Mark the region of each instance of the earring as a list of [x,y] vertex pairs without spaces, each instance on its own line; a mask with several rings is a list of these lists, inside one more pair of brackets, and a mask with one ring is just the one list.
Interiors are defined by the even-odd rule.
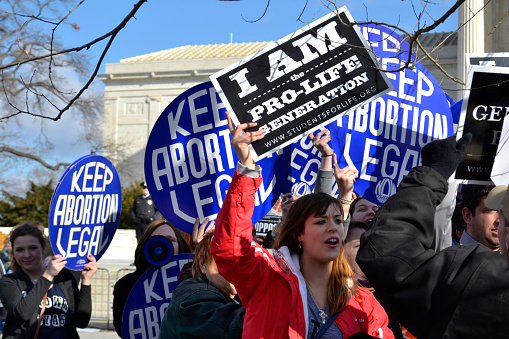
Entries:
[[298,242],[298,249],[299,251],[302,250],[302,243],[300,242]]

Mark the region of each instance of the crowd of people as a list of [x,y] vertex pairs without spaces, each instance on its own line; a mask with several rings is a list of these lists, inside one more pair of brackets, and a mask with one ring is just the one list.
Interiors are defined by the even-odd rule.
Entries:
[[[261,180],[260,169],[251,158],[249,144],[262,138],[262,133],[243,131],[255,124],[244,124],[234,127],[229,120],[233,146],[239,158],[237,168],[218,218],[211,249],[220,274],[233,283],[246,309],[243,338],[278,337],[302,338],[368,336],[380,338],[401,337],[434,338],[450,337],[473,338],[501,335],[507,328],[505,322],[488,319],[491,315],[507,313],[504,282],[495,278],[506,270],[508,262],[503,255],[509,246],[503,211],[505,202],[509,214],[509,195],[506,187],[485,187],[469,185],[457,196],[465,225],[462,233],[456,232],[458,226],[445,232],[452,216],[436,221],[441,216],[437,208],[444,199],[450,186],[447,181],[463,157],[472,136],[466,135],[458,141],[453,137],[431,143],[422,150],[422,165],[413,169],[403,181],[397,193],[381,207],[355,195],[353,187],[358,173],[350,169],[339,169],[333,151],[327,146],[328,138],[324,131],[310,136],[323,157],[314,193],[300,198],[286,194],[282,205],[283,221],[270,235],[269,250],[252,241],[250,220],[254,207],[254,195]],[[329,178],[335,176],[340,196],[329,201],[331,187]],[[458,235],[460,246],[452,246],[453,232]],[[478,294],[477,284],[483,284],[483,293]],[[496,259],[498,271],[489,265]],[[486,316],[476,318],[481,311]]]
[[[314,193],[297,198],[290,193],[283,195],[281,223],[267,237],[262,245],[253,239],[252,217],[256,191],[261,182],[261,169],[254,163],[249,150],[249,144],[264,137],[262,132],[243,132],[255,124],[242,124],[235,127],[228,118],[234,148],[239,160],[226,197],[217,218],[213,237],[205,237],[206,243],[196,245],[201,252],[193,266],[193,278],[180,284],[169,306],[161,328],[161,337],[191,337],[206,333],[219,338],[318,338],[353,337],[400,338],[485,337],[479,333],[504,333],[505,324],[499,322],[487,330],[473,319],[480,310],[473,305],[490,305],[475,293],[475,283],[469,282],[477,268],[487,275],[476,279],[492,280],[495,271],[486,266],[494,257],[502,265],[508,265],[503,255],[509,245],[500,246],[498,238],[508,242],[501,219],[504,199],[509,213],[509,198],[500,188],[469,186],[457,196],[465,225],[463,233],[456,232],[457,226],[446,235],[443,229],[452,224],[450,220],[436,220],[440,213],[436,210],[449,190],[448,179],[461,159],[470,141],[468,135],[456,142],[455,137],[433,142],[423,150],[423,165],[413,169],[396,194],[381,207],[355,194],[356,171],[349,168],[339,169],[334,151],[328,146],[329,137],[326,130],[310,136],[322,157]],[[504,289],[493,289],[497,284],[485,284],[485,292],[493,305],[486,308],[505,314],[505,302],[496,302],[494,298],[503,298]],[[206,274],[204,262],[213,263],[213,270],[231,289],[220,288],[219,283]],[[473,318],[466,322],[461,319],[466,305],[471,306],[467,313]],[[331,195],[332,183],[335,178],[339,194],[336,198]],[[458,234],[461,246],[452,247],[453,233]],[[437,196],[430,198],[429,185]],[[437,158],[436,152],[446,155]],[[416,190],[406,194],[406,189]],[[241,332],[238,321],[243,323]]]
[[[469,185],[458,190],[445,217],[437,210],[451,187],[448,180],[461,160],[470,141],[469,134],[457,141],[454,137],[432,142],[422,149],[422,166],[414,167],[402,181],[396,193],[380,207],[355,193],[355,184],[358,174],[354,169],[339,167],[326,129],[309,136],[322,157],[314,192],[300,197],[287,193],[282,196],[282,215],[280,224],[261,241],[253,241],[252,216],[255,204],[255,194],[262,181],[260,168],[253,160],[249,145],[263,138],[263,131],[245,132],[256,123],[234,125],[227,115],[232,145],[239,159],[228,192],[215,222],[196,220],[192,235],[187,235],[158,214],[144,182],[141,195],[133,204],[131,214],[137,226],[136,270],[116,282],[113,293],[113,324],[118,335],[122,337],[122,320],[126,301],[135,283],[151,266],[144,254],[144,246],[153,236],[163,236],[171,241],[175,254],[194,253],[194,260],[183,268],[161,324],[160,338],[470,338],[495,337],[505,333],[508,327],[502,319],[509,311],[507,288],[503,276],[509,268],[509,224],[505,216],[509,214],[509,194],[506,187]],[[86,327],[92,314],[90,280],[98,268],[92,254],[78,277],[65,268],[66,258],[53,254],[48,241],[36,224],[27,223],[14,228],[7,239],[0,257],[8,273],[0,279],[0,299],[6,312],[4,338],[47,337],[78,338],[77,327]],[[334,180],[338,189],[338,196],[331,194]]]

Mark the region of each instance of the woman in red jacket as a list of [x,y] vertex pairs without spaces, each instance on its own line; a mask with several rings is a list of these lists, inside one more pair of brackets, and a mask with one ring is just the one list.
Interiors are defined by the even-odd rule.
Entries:
[[254,163],[248,144],[263,138],[263,130],[243,133],[245,129],[255,127],[256,123],[241,124],[235,128],[228,115],[229,128],[232,136],[231,142],[240,160],[217,220],[211,250],[221,275],[234,284],[246,310],[243,332],[243,338],[317,338],[320,331],[325,331],[324,338],[348,338],[359,332],[379,338],[394,338],[387,326],[388,322],[386,313],[370,292],[356,286],[351,276],[351,270],[345,258],[342,243],[344,229],[341,205],[337,200],[326,194],[312,194],[299,198],[292,206],[285,221],[281,226],[276,241],[277,250],[265,250],[252,240],[252,225],[251,218],[255,203],[255,193],[262,180],[259,167]]

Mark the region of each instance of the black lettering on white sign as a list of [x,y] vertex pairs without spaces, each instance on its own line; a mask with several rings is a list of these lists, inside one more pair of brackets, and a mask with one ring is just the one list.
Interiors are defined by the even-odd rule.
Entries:
[[274,230],[281,220],[281,217],[276,215],[267,215],[254,225],[256,232],[257,236],[265,236],[270,232]]
[[468,67],[476,65],[482,66],[501,67],[509,67],[509,53],[500,52],[500,53],[466,53],[467,65]]
[[307,134],[311,131],[336,119],[347,112],[392,90],[392,85],[384,73],[378,70],[372,51],[357,27],[348,24],[354,21],[345,7],[280,40],[249,57],[211,76],[214,85],[236,124],[256,121],[257,126],[252,130],[265,129],[265,138],[252,144],[255,160],[259,159]]

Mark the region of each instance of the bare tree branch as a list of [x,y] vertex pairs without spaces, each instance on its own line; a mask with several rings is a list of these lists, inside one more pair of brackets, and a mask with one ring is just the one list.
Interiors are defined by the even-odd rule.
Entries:
[[305,11],[307,7],[309,0],[306,0],[306,2],[300,14],[297,19],[297,21],[302,22],[301,18]]
[[505,14],[493,28],[488,35],[492,35],[497,28],[502,22],[504,20],[509,16],[509,12]]
[[[55,24],[55,26],[52,30],[51,39],[50,50],[50,54],[52,54],[53,54],[53,41],[54,43],[56,29],[60,26],[60,24],[66,20],[70,15],[73,12],[80,6],[84,3],[85,0],[81,0],[73,9],[69,11],[67,15],[62,18],[59,22]],[[54,63],[54,59],[53,55],[51,55],[50,61],[49,64],[49,79],[53,87],[57,91],[63,93],[62,91],[58,90],[53,81],[52,75],[52,64]],[[73,92],[70,92],[66,94],[70,94]]]
[[263,18],[266,14],[270,4],[270,0],[267,0],[267,5],[263,13],[258,19],[254,20],[248,20],[242,15],[241,15],[243,19],[247,22],[251,22],[252,23],[257,22]]
[[33,113],[29,109],[23,110],[15,107],[18,111],[14,113],[6,115],[2,118],[7,119],[23,113],[31,115],[35,117],[57,121],[62,117],[63,113],[70,109],[71,107],[89,87],[98,73],[103,60],[116,36],[125,26],[130,19],[135,18],[135,14],[144,3],[149,0],[140,0],[134,6],[133,10],[123,19],[121,23],[108,33],[88,43],[78,47],[51,52],[47,54],[35,57],[29,58],[2,66],[0,66],[0,70],[2,70],[39,60],[49,58],[51,59],[57,55],[68,54],[72,52],[78,52],[84,49],[88,49],[95,44],[109,38],[108,42],[101,55],[92,74],[89,79],[73,98],[71,98],[63,108],[58,109],[58,114],[53,117],[42,114]]
[[20,151],[7,146],[0,146],[0,153],[8,153],[21,157],[37,161],[39,163],[45,167],[51,170],[59,170],[61,166],[62,167],[65,168],[71,165],[69,164],[71,163],[59,163],[55,165],[50,165],[37,155]]

